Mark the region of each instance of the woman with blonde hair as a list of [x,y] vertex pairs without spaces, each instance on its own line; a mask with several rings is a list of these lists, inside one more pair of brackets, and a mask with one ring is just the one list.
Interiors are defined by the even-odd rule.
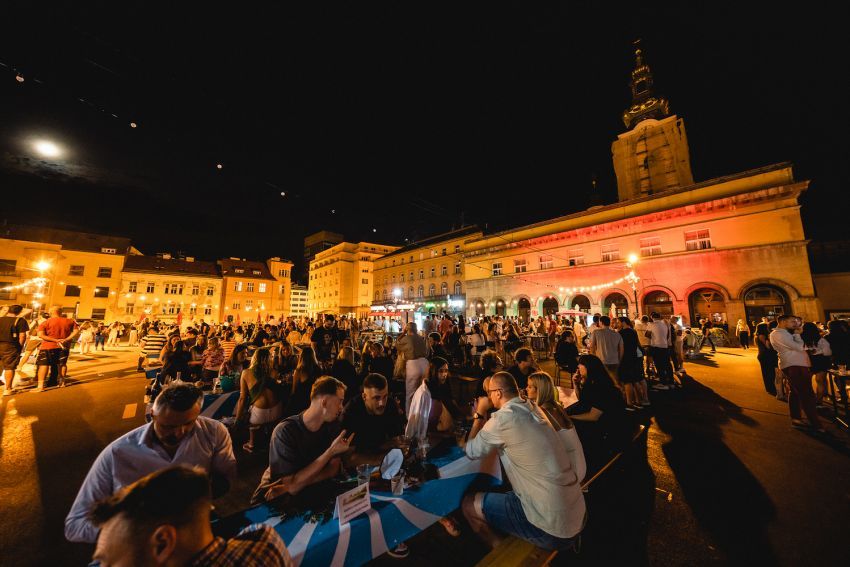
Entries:
[[267,348],[258,348],[252,357],[250,366],[242,372],[240,390],[240,395],[237,405],[236,415],[237,421],[244,419],[247,412],[249,423],[249,441],[242,446],[246,452],[253,452],[256,432],[264,426],[271,426],[281,419],[283,412],[280,394],[277,385],[271,349]]
[[558,391],[548,373],[542,371],[538,371],[531,374],[528,379],[528,384],[526,390],[527,398],[537,403],[547,416],[552,424],[558,429],[568,429],[573,428],[573,424],[563,407],[560,403],[558,397]]
[[735,332],[739,339],[739,343],[744,350],[748,350],[749,346],[749,340],[750,330],[748,325],[744,323],[742,319],[738,319]]

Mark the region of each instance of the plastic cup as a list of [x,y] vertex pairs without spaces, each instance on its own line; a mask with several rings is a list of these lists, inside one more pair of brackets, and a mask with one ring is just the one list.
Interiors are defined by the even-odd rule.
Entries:
[[361,464],[356,466],[357,474],[357,480],[358,486],[369,482],[373,470],[373,466],[368,464]]
[[405,473],[404,470],[400,470],[391,480],[391,485],[392,495],[399,496],[403,494]]

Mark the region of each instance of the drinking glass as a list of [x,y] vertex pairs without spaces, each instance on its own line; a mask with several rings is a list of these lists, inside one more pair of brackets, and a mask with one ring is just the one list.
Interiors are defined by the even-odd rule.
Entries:
[[405,470],[400,470],[391,480],[391,486],[392,494],[398,496],[403,494],[405,474]]
[[369,464],[360,464],[356,466],[357,474],[357,482],[358,486],[364,484],[368,483],[371,476],[373,470],[373,466]]

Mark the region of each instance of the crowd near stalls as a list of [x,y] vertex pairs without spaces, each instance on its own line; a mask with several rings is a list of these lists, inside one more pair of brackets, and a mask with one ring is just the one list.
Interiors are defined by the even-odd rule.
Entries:
[[[450,514],[439,521],[455,537],[468,525],[483,541],[493,545],[509,534],[548,549],[572,548],[587,518],[580,484],[586,472],[631,442],[636,416],[651,406],[653,393],[682,387],[686,361],[711,343],[706,331],[697,345],[688,341],[693,330],[682,326],[678,318],[654,313],[635,319],[599,315],[548,316],[529,321],[497,316],[467,320],[444,313],[398,327],[397,333],[378,327],[374,319],[294,318],[262,324],[177,326],[146,320],[132,326],[79,324],[54,310],[30,326],[17,306],[10,306],[0,320],[0,348],[7,394],[13,393],[17,363],[35,355],[39,391],[52,372],[61,387],[71,347],[104,335],[102,348],[137,343],[139,350],[138,370],[149,374],[150,422],[111,442],[92,465],[66,521],[66,536],[73,541],[98,543],[96,559],[114,558],[124,553],[158,553],[183,558],[214,556],[234,560],[263,557],[263,564],[290,564],[288,549],[273,529],[255,528],[227,540],[211,536],[208,514],[197,512],[228,490],[237,477],[236,452],[261,453],[269,462],[248,505],[295,497],[343,474],[355,455],[407,446],[413,438],[454,433],[471,460],[497,449],[511,490],[494,493],[469,493],[458,505],[468,523]],[[844,321],[831,321],[827,328],[789,315],[754,325],[740,322],[735,330],[743,349],[754,339],[766,391],[788,402],[793,425],[826,434],[816,411],[825,394],[825,373],[832,367],[844,367],[850,357],[850,331]],[[206,399],[229,395],[239,398],[231,415],[222,421],[200,414]],[[175,528],[173,544],[163,551],[153,544],[160,524]],[[134,545],[121,548],[117,531],[125,521],[141,527],[128,536]],[[555,376],[541,370],[541,359],[554,359]],[[409,552],[403,542],[387,552],[401,558]],[[196,522],[196,530],[182,530],[175,520]],[[182,495],[173,501],[161,492],[166,489]],[[460,378],[474,390],[458,388]]]

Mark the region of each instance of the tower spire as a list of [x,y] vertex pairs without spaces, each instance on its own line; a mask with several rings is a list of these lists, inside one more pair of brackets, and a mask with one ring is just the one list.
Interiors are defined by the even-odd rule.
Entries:
[[664,118],[670,115],[668,101],[661,97],[656,97],[653,91],[653,77],[649,66],[645,63],[640,38],[634,42],[635,50],[635,67],[631,74],[630,88],[632,93],[632,103],[629,109],[624,112],[623,120],[627,128],[631,128],[638,123],[648,118],[659,119]]

